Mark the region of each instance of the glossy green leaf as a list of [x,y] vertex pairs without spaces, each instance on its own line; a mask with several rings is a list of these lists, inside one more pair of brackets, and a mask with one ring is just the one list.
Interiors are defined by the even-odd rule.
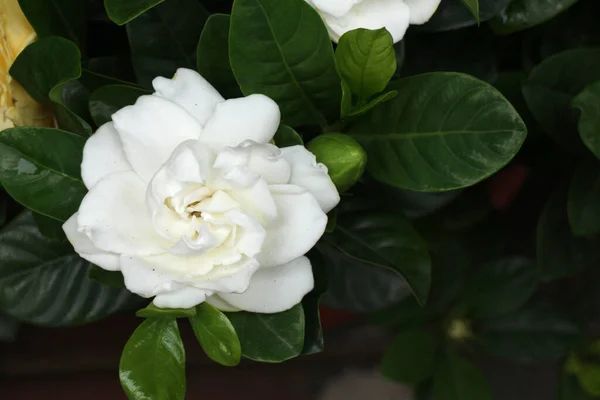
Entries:
[[197,47],[204,23],[209,16],[198,0],[169,0],[147,11],[132,21],[126,26],[132,55],[133,65],[139,84],[146,88],[151,88],[151,81],[158,76],[172,78],[178,68],[184,68],[195,69]]
[[66,236],[62,228],[63,222],[37,213],[33,213],[33,217],[38,228],[41,233],[45,236],[52,239],[65,240]]
[[222,365],[227,366],[234,366],[240,363],[241,355],[241,346],[235,329],[228,318],[220,311],[209,304],[205,302],[196,307],[196,315],[189,318],[192,327],[197,339],[208,357]]
[[301,303],[304,311],[305,321],[305,334],[303,348],[301,354],[305,355],[317,353],[323,351],[324,347],[324,341],[320,316],[320,312],[319,307],[322,296],[326,292],[328,285],[328,279],[322,255],[316,251],[310,251],[309,256],[311,262],[314,280],[315,284],[313,290],[304,297]]
[[367,170],[378,180],[391,185],[417,191],[441,191],[470,186],[486,178],[507,164],[518,151],[526,136],[526,127],[509,102],[495,89],[486,83],[465,75],[453,73],[432,73],[402,79],[389,87],[398,91],[398,96],[358,118],[348,133],[364,146],[368,156]]
[[39,38],[44,38],[50,36],[60,36],[68,39],[76,43],[81,47],[85,45],[86,39],[86,20],[87,2],[79,0],[18,0],[20,6],[24,14],[34,29]]
[[361,106],[356,107],[352,109],[348,110],[349,111],[341,116],[355,117],[366,113],[380,104],[395,98],[398,94],[397,90],[393,90],[376,97],[365,104]]
[[343,80],[341,82],[341,90],[342,94],[341,97],[340,112],[340,116],[343,117],[347,116],[352,110],[352,92],[350,87],[348,83]]
[[197,50],[197,71],[210,83],[226,98],[236,98],[242,96],[241,92],[230,65],[229,58],[229,40],[230,16],[223,14],[214,14],[209,17],[205,25],[201,35]]
[[578,127],[579,134],[583,142],[596,157],[600,159],[600,81],[591,84],[587,87],[572,100],[572,105],[578,108],[581,112],[581,116],[579,120]]
[[373,95],[383,91],[396,71],[396,57],[391,34],[384,28],[376,30],[359,29],[348,32],[341,36],[335,52],[336,64],[342,79],[347,82],[351,90],[357,97],[358,104],[363,104]]
[[542,273],[542,279],[546,281],[576,275],[585,269],[595,267],[600,261],[600,249],[598,245],[598,239],[593,237],[576,237],[572,234],[567,211],[567,190],[562,184],[555,191],[549,199],[543,209],[538,221],[536,237],[536,253],[538,266]]
[[492,393],[486,378],[483,374],[474,364],[452,352],[437,365],[434,377],[433,386],[433,399],[438,400],[492,400]]
[[154,303],[150,303],[146,308],[138,310],[136,313],[136,316],[146,318],[178,318],[176,317],[184,318],[191,317],[196,314],[196,308],[161,308],[154,305]]
[[335,64],[331,41],[321,18],[314,9],[303,0],[235,0],[233,5],[229,43],[230,59],[234,74],[244,94],[262,93],[276,101],[281,109],[283,122],[293,127],[302,124],[324,124],[327,116],[332,119],[339,117],[340,91],[340,79]]
[[286,125],[281,124],[279,127],[273,139],[276,145],[280,148],[293,146],[298,145],[304,145],[302,137],[292,128]]
[[573,172],[570,184],[568,198],[568,216],[571,230],[575,236],[583,236],[594,235],[600,233],[600,163],[596,161],[580,162]]
[[574,97],[584,90],[588,85],[600,80],[600,49],[575,49],[563,52],[546,59],[533,70],[529,78],[523,85],[523,93],[528,105],[536,120],[545,132],[549,135],[563,148],[572,152],[586,152],[577,133],[578,112],[571,104]]
[[165,0],[129,0],[125,1],[121,0],[104,0],[104,3],[107,14],[112,21],[119,25],[123,25],[129,22],[153,7],[163,2]]
[[183,345],[175,318],[149,318],[139,325],[126,344],[121,357],[119,369],[119,374],[122,387],[130,400],[183,400],[185,396],[186,385],[185,368],[185,353]]
[[437,341],[434,335],[428,332],[416,331],[405,331],[398,334],[387,349],[382,359],[381,372],[384,377],[405,384],[415,385],[424,381],[433,374]]
[[67,131],[86,137],[92,134],[92,128],[84,118],[89,118],[89,112],[85,106],[90,92],[77,80],[70,80],[59,84],[52,89],[49,94],[49,98],[54,104],[54,114],[60,128]]
[[400,274],[410,286],[417,300],[422,304],[426,303],[431,282],[431,262],[426,244],[414,229],[409,220],[399,214],[377,213],[349,213],[338,215],[336,230],[331,234],[325,235],[325,240],[335,246],[338,250],[351,257],[372,265],[387,268]]
[[476,328],[477,342],[482,349],[489,354],[522,362],[538,362],[557,359],[566,355],[581,338],[582,332],[581,328],[569,315],[547,305],[535,304],[498,318],[490,319]]
[[579,0],[513,0],[510,4],[500,15],[499,17],[491,21],[490,25],[494,31],[499,34],[509,34],[536,26],[553,18],[560,13],[566,10]]
[[80,168],[85,140],[80,136],[60,130],[49,128],[33,128],[22,127],[8,129],[0,132],[0,181],[7,192],[17,201],[36,212],[61,221],[65,221],[78,210],[80,203],[87,191],[80,177]]
[[228,316],[238,335],[241,346],[242,355],[255,361],[271,363],[279,363],[298,356],[303,349],[305,326],[305,319],[302,305],[298,304],[289,310],[274,314],[264,314],[244,312],[229,313]]
[[102,284],[103,285],[116,288],[125,288],[124,278],[123,274],[119,271],[109,271],[101,268],[95,265],[91,265],[88,275],[89,279],[93,280]]
[[23,212],[0,230],[0,310],[20,320],[37,325],[54,326],[61,326],[86,323],[102,319],[118,311],[135,305],[137,298],[128,291],[106,287],[88,279],[89,263],[73,253],[68,242],[47,238],[39,232],[31,213]]
[[92,118],[98,127],[110,121],[113,114],[122,108],[129,105],[133,105],[140,96],[151,93],[145,90],[131,86],[121,85],[109,85],[100,88],[92,93],[89,98],[89,110]]
[[[421,31],[432,32],[449,31],[474,25],[478,23],[470,8],[465,6],[465,0],[444,0],[439,4],[438,8],[428,22],[420,26],[414,26],[410,29]],[[479,6],[479,21],[486,21],[491,19],[500,14],[507,6],[511,0],[478,0]],[[472,3],[474,0],[468,0]]]
[[477,318],[488,318],[498,316],[516,310],[526,303],[536,290],[539,278],[539,274],[536,264],[526,258],[515,256],[510,256],[487,263],[476,271],[470,280],[463,295],[463,306],[467,307],[468,315]]
[[464,4],[469,10],[473,15],[474,19],[475,18],[479,24],[480,21],[479,10],[479,0],[462,0]]

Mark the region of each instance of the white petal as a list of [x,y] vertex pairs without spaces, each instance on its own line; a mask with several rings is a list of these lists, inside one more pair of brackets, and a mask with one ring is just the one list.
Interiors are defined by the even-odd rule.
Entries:
[[145,183],[132,171],[112,174],[104,178],[93,187],[84,198],[81,204],[77,220],[80,230],[86,234],[97,247],[105,251],[119,253],[143,255],[163,253],[170,244],[156,234],[147,211],[145,201]]
[[202,131],[202,125],[186,111],[174,102],[155,96],[147,95],[139,98],[133,106],[128,106],[120,110],[112,116],[116,130],[119,134],[126,155],[133,168],[144,181],[148,182],[164,162],[168,160],[175,148],[184,141],[191,139],[198,139]]
[[206,297],[212,293],[203,290],[188,286],[184,286],[181,288],[172,292],[159,294],[154,298],[153,303],[156,306],[160,308],[191,308],[205,301]]
[[227,100],[217,105],[213,115],[206,124],[203,132],[200,137],[201,141],[216,149],[220,149],[226,146],[234,147],[247,140],[252,140],[258,143],[267,143],[272,139],[280,123],[280,110],[276,103],[266,96],[259,94],[253,94],[246,97]]
[[373,30],[382,28],[386,28],[392,36],[394,43],[399,42],[403,37],[409,25],[410,10],[403,0],[365,0],[354,6],[351,10],[341,17],[335,17],[325,13],[322,14],[332,40],[338,42],[339,38],[346,32],[359,28],[369,29]]
[[277,208],[277,218],[266,227],[267,233],[261,252],[258,258],[261,267],[271,267],[285,264],[303,255],[310,250],[324,233],[327,221],[327,217],[320,207],[313,195],[302,188],[294,185],[271,185],[270,189]]
[[231,305],[246,311],[261,313],[275,313],[287,310],[300,303],[303,297],[313,289],[314,282],[310,260],[306,257],[300,257],[286,264],[271,268],[261,268],[253,275],[249,287],[244,293],[236,294],[218,294],[221,298]]
[[347,13],[357,3],[362,0],[308,0],[306,1],[319,11],[329,14],[335,17],[341,17]]
[[83,258],[100,267],[106,270],[112,271],[116,271],[120,270],[120,266],[119,255],[115,253],[103,251],[97,248],[87,236],[78,230],[77,217],[78,219],[78,213],[74,213],[63,225],[63,229],[69,241],[73,246],[75,251]]
[[241,311],[240,309],[231,305],[217,295],[215,293],[215,295],[208,297],[207,297],[205,301],[214,307],[221,311],[226,312],[234,312]]
[[86,142],[83,153],[83,159],[81,167],[82,178],[85,185],[88,189],[94,186],[97,182],[110,173],[128,171],[133,169],[126,158],[121,142],[112,122],[108,122],[100,127]]
[[264,179],[258,179],[255,184],[248,188],[237,189],[229,191],[229,195],[241,205],[241,209],[250,214],[258,221],[264,225],[276,218],[278,210],[270,190],[269,186]]
[[303,146],[298,145],[281,149],[283,157],[288,161],[291,166],[291,177],[289,183],[295,185],[305,188],[314,196],[324,212],[327,213],[339,203],[340,197],[336,188],[327,172],[327,168],[322,164],[316,162],[316,157]]
[[291,174],[291,168],[289,164],[283,156],[279,148],[270,144],[255,144],[251,146],[251,155],[247,164],[250,169],[259,175],[269,184],[288,184]]
[[153,80],[153,86],[156,91],[156,95],[175,102],[186,110],[193,116],[203,125],[212,115],[217,104],[225,100],[212,85],[205,80],[202,76],[195,71],[183,68],[178,69],[173,79],[158,77]]
[[415,24],[417,25],[426,23],[433,15],[437,9],[441,1],[442,0],[404,0],[410,9],[410,24]]

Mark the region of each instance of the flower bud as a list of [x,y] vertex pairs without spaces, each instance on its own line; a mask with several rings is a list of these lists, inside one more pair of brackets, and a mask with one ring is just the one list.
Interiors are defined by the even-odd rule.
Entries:
[[339,192],[345,191],[354,185],[363,174],[367,160],[367,155],[361,145],[349,136],[338,133],[329,133],[317,137],[307,145],[307,149],[316,156],[317,161],[325,165],[328,169],[328,173]]

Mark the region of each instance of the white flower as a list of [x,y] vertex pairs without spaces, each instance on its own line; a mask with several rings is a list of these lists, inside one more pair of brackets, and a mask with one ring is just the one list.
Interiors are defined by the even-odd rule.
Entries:
[[64,230],[75,249],[82,257],[107,270],[123,272],[127,289],[144,297],[153,297],[155,306],[167,308],[189,308],[206,301],[223,310],[244,310],[263,313],[273,313],[286,310],[298,303],[314,287],[310,262],[304,255],[324,233],[328,213],[339,201],[339,195],[324,166],[316,163],[315,157],[301,145],[280,149],[270,143],[280,123],[280,112],[276,103],[262,95],[226,100],[194,70],[180,69],[172,80],[159,77],[153,81],[155,94],[140,97],[136,103],[120,110],[86,142],[82,164],[82,179],[89,190],[77,212],[64,225]]
[[326,25],[332,40],[337,43],[340,37],[346,32],[360,28],[375,30],[385,27],[391,34],[395,43],[401,40],[410,24],[422,24],[428,21],[436,10],[441,0],[305,0],[321,15]]

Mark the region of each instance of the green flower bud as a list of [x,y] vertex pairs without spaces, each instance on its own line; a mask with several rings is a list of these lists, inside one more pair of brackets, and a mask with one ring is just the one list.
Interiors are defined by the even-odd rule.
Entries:
[[316,137],[305,147],[316,156],[317,161],[327,166],[329,175],[339,192],[344,192],[354,185],[363,174],[367,160],[367,155],[361,145],[349,136],[338,133],[329,133]]

